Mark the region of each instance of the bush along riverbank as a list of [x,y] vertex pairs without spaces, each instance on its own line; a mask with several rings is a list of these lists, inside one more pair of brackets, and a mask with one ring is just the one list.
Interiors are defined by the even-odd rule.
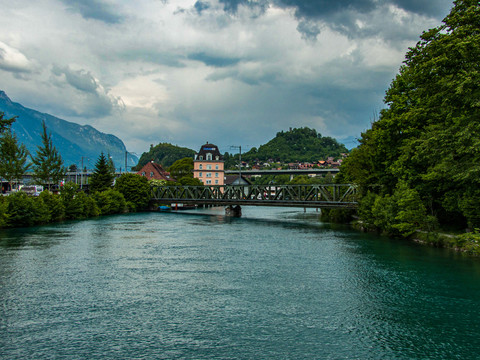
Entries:
[[[421,216],[419,220],[412,216],[410,218],[411,222],[401,221],[406,219],[408,212],[406,209],[401,210],[396,206],[383,207],[377,206],[377,210],[370,214],[370,218],[364,220],[358,216],[363,212],[349,209],[322,209],[321,216],[321,220],[325,222],[349,224],[356,230],[364,232],[369,232],[419,243],[424,245],[455,250],[469,255],[480,256],[480,229],[476,229],[460,234],[458,232],[454,234],[445,232],[442,229],[437,223],[423,213],[416,213]],[[385,216],[386,208],[391,211],[390,216]],[[359,209],[366,209],[367,205],[360,205]],[[405,205],[409,202],[403,202]]]
[[[361,134],[358,147],[352,150],[341,166],[340,172],[335,178],[335,182],[356,184],[359,204],[358,215],[363,228],[377,230],[390,236],[412,239],[437,246],[450,247],[478,255],[478,233],[473,230],[480,227],[480,151],[480,108],[478,98],[480,87],[480,73],[478,69],[480,34],[480,4],[478,0],[455,0],[451,11],[439,26],[422,33],[417,44],[406,53],[404,63],[387,91],[384,99],[385,107],[367,130]],[[444,235],[445,229],[456,231],[452,236]]]
[[30,196],[21,191],[0,197],[0,228],[13,228],[47,224],[67,220],[80,220],[100,216],[148,210],[148,206],[150,195],[150,185],[147,179],[135,174],[124,174],[116,180],[115,186],[89,194],[82,192],[76,184],[72,182],[66,183],[62,188],[60,194],[54,194],[48,191],[44,191],[38,196]]

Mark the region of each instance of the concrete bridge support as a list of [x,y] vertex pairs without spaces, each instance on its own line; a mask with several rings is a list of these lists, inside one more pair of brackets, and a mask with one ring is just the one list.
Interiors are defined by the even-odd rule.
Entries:
[[241,217],[241,209],[240,205],[234,205],[236,206],[230,205],[225,208],[225,214],[226,216],[237,217]]

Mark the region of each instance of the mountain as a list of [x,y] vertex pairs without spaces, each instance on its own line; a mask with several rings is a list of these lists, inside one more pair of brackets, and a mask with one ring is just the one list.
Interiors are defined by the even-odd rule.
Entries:
[[338,142],[345,145],[345,146],[349,151],[355,148],[359,145],[359,142],[357,138],[353,136],[350,136],[346,137],[337,139]]
[[[110,154],[114,162],[117,169],[121,168],[125,169],[126,148],[123,142],[117,137],[113,135],[103,133],[88,125],[81,125],[61,119],[51,115],[39,112],[35,110],[27,108],[18,103],[12,102],[5,92],[0,90],[0,111],[5,113],[5,118],[10,118],[17,115],[17,120],[13,123],[12,128],[16,134],[20,143],[24,144],[32,155],[36,155],[37,147],[41,145],[42,121],[46,122],[47,130],[51,135],[53,144],[57,149],[62,157],[65,166],[69,166],[73,164],[80,168],[83,160],[83,166],[89,169],[94,168],[96,161],[102,151],[105,155]],[[135,156],[128,153],[128,168],[135,165],[139,159]]]
[[324,137],[315,130],[305,127],[303,128],[295,128],[285,132],[283,131],[277,133],[275,137],[267,143],[258,148],[254,148],[242,155],[242,159],[246,161],[252,161],[256,160],[265,161],[271,159],[285,163],[298,161],[303,162],[312,162],[320,160],[324,160],[328,157],[339,157],[341,153],[348,153],[347,148],[332,137]]
[[180,147],[167,143],[161,143],[155,146],[151,146],[149,151],[142,154],[138,163],[136,169],[141,169],[144,165],[153,160],[156,163],[158,163],[165,167],[169,167],[176,161],[188,157],[194,158],[195,151],[184,147]]

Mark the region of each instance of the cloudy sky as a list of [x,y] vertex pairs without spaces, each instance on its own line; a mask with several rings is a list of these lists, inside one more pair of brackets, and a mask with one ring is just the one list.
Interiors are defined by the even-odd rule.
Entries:
[[439,25],[452,7],[453,0],[124,0],[0,0],[0,87],[13,101],[73,122],[91,125],[103,132],[114,134],[123,140],[129,150],[140,155],[152,144],[167,142],[197,150],[206,141],[217,144],[222,152],[231,151],[230,145],[241,145],[243,149],[261,145],[275,136],[276,132],[294,127],[313,127],[323,135],[339,138],[358,137],[370,124],[383,105],[384,93],[400,67],[408,47],[415,45],[422,31]]

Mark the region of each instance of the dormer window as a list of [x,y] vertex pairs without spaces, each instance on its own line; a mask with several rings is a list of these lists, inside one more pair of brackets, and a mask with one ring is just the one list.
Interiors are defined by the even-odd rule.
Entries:
[[199,160],[203,160],[203,156],[201,154],[199,157]]
[[207,161],[211,161],[212,159],[212,154],[211,153],[207,153],[206,158]]
[[218,161],[219,160],[219,156],[217,155],[215,159]]

